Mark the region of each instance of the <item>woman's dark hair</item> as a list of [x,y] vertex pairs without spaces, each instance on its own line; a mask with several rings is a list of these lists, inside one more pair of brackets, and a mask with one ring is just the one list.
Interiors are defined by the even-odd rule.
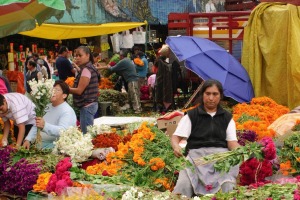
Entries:
[[28,65],[35,67],[37,66],[36,62],[35,62],[31,60],[27,62],[30,64]]
[[58,52],[58,54],[62,54],[64,52],[68,50],[69,49],[65,46],[61,46]]
[[203,95],[207,88],[214,86],[216,86],[218,88],[220,95],[221,99],[223,99],[223,89],[222,84],[217,80],[213,79],[210,79],[206,80],[201,88],[199,95],[200,93],[200,104],[204,105],[202,104],[204,103],[203,100]]
[[87,54],[89,54],[89,60],[93,65],[94,61],[93,56],[89,47],[85,46],[80,46],[76,49],[81,49]]
[[65,102],[67,100],[70,90],[68,85],[63,81],[61,80],[57,80],[56,82],[55,80],[54,87],[58,85],[60,86],[63,92],[63,94],[65,94],[68,96],[65,98]]

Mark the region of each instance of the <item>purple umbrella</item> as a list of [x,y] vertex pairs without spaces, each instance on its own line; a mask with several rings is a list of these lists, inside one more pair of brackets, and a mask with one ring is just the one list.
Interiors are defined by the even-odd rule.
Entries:
[[169,36],[166,41],[172,51],[180,61],[185,61],[185,66],[189,69],[194,72],[204,80],[211,79],[215,79],[221,82],[223,86],[224,90],[224,95],[232,98],[239,102],[250,102],[254,95],[252,84],[248,74],[244,67],[230,54],[224,49],[215,43],[209,40],[197,37],[187,36]]

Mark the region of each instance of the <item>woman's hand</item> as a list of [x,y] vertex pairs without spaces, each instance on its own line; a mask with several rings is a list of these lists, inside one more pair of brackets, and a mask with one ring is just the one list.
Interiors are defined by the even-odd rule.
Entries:
[[174,150],[174,154],[176,157],[180,157],[183,156],[182,153],[182,148],[178,145],[174,145],[173,150]]
[[174,155],[177,157],[179,157],[183,156],[182,153],[182,149],[179,144],[179,143],[183,138],[179,136],[175,135],[172,135],[171,140],[171,144],[174,151]]
[[26,139],[23,143],[23,147],[28,150],[30,149],[30,142],[27,140]]
[[45,122],[43,118],[41,117],[36,117],[36,126],[39,128],[43,129],[45,125]]

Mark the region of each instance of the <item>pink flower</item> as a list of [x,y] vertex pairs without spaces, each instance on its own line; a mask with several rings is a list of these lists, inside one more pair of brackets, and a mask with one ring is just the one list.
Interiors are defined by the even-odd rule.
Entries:
[[268,160],[272,160],[276,158],[276,148],[274,143],[272,139],[268,137],[264,137],[261,141],[261,143],[264,147],[262,151],[263,151],[264,157],[264,158]]
[[206,185],[205,187],[206,191],[211,191],[213,187],[211,186],[213,185]]

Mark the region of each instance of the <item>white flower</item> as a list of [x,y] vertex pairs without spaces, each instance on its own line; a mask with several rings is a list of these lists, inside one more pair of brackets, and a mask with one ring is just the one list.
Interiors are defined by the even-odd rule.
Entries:
[[55,146],[53,151],[67,155],[71,157],[73,164],[85,161],[92,155],[93,146],[92,141],[91,135],[87,134],[83,135],[83,133],[79,131],[76,127],[71,127],[66,130],[61,131],[60,137],[59,137],[58,141],[55,142]]

